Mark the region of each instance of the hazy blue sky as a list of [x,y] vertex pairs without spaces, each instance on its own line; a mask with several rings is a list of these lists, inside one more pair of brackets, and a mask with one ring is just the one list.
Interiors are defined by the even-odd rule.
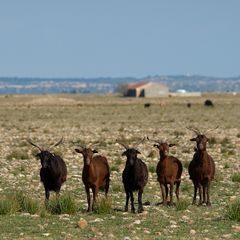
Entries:
[[240,0],[234,0],[129,0],[37,0],[0,0],[0,76],[39,77],[88,77],[125,76],[142,77],[150,75],[198,74],[223,77],[240,75]]

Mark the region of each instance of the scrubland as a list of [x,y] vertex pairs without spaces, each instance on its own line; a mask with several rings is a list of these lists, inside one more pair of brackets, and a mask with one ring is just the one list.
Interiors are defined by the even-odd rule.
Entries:
[[[240,239],[239,209],[240,189],[240,95],[234,95],[230,94],[206,94],[201,97],[190,98],[178,97],[143,99],[127,98],[111,95],[21,95],[0,96],[0,230],[0,239],[7,239],[188,239]],[[68,166],[68,177],[60,193],[64,207],[57,211],[50,211],[44,207],[44,189],[39,179],[40,162],[33,157],[37,151],[24,140],[29,137],[40,146],[46,147],[59,140],[63,135],[64,139],[63,144],[55,148],[54,152],[62,156]],[[195,135],[185,127],[198,127],[202,132],[219,127],[207,134],[209,141],[207,150],[212,156],[216,164],[216,175],[211,187],[211,207],[204,207],[192,206],[193,186],[189,178],[187,168],[194,152],[194,144],[188,140]],[[82,156],[76,154],[74,148],[84,145],[91,146],[107,157],[111,168],[111,178],[108,202],[101,200],[104,195],[100,192],[98,210],[93,213],[86,213],[87,205],[86,196],[81,178],[83,162]],[[125,195],[121,179],[122,172],[125,164],[125,159],[121,155],[124,149],[116,142],[122,142],[138,148],[141,153],[140,158],[147,163],[149,171],[149,180],[143,195],[143,202],[150,202],[142,214],[124,213]],[[158,153],[149,141],[137,144],[145,136],[158,140],[162,139],[177,144],[169,152],[182,161],[184,167],[180,189],[180,202],[176,204],[176,199],[174,195],[175,206],[167,207],[158,204],[161,200],[161,194],[155,171],[158,160]],[[215,107],[204,107],[203,102],[208,98],[214,101]],[[238,209],[232,210],[237,217],[229,216],[230,208],[238,203]],[[143,108],[146,102],[152,103],[150,108]],[[55,202],[55,194],[51,193],[50,199]],[[86,224],[82,227],[78,222],[83,220]],[[188,102],[192,104],[191,108],[186,107]]]

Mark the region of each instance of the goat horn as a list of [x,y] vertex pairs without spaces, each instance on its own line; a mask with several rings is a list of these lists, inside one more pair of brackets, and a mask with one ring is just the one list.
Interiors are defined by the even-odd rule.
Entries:
[[195,128],[187,127],[187,129],[192,131],[197,135],[201,135],[201,133],[199,129]]
[[211,131],[216,130],[219,126],[214,127],[216,128],[208,129],[206,130],[205,134]]
[[162,140],[158,141],[160,140],[149,139],[148,135],[147,138],[147,140],[158,143],[159,144],[163,143],[163,141]]
[[126,150],[129,149],[129,146],[119,142],[116,142],[119,144],[123,146]]
[[61,139],[56,143],[50,146],[49,149],[50,149],[57,146],[62,143],[63,139],[63,137],[61,137]]
[[30,138],[27,138],[26,141],[31,144],[31,145],[37,147],[41,152],[42,150],[42,148],[35,144],[34,144]]

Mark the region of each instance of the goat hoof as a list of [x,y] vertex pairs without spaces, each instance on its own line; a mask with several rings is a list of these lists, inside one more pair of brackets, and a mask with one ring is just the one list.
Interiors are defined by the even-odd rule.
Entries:
[[135,209],[132,209],[131,212],[134,213],[135,213]]
[[136,212],[141,213],[145,210],[143,209],[137,209],[139,210]]
[[206,205],[207,206],[211,207],[209,206],[211,206],[211,202],[207,202]]

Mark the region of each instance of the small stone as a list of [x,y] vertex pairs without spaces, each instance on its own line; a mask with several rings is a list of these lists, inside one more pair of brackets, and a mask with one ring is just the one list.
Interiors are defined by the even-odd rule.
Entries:
[[231,239],[232,238],[232,234],[225,234],[221,236],[226,239]]
[[240,225],[233,225],[232,227],[234,232],[239,233],[240,231]]
[[80,219],[78,223],[78,227],[82,229],[85,229],[88,225],[88,223],[85,219],[81,218]]
[[50,236],[50,233],[43,233],[42,235],[47,237]]
[[195,235],[196,234],[196,230],[192,229],[191,228],[190,233],[191,235]]
[[137,224],[137,225],[141,224],[141,221],[139,220],[137,220],[133,222],[133,224]]
[[237,196],[231,196],[229,199],[230,202],[234,202],[237,198]]

